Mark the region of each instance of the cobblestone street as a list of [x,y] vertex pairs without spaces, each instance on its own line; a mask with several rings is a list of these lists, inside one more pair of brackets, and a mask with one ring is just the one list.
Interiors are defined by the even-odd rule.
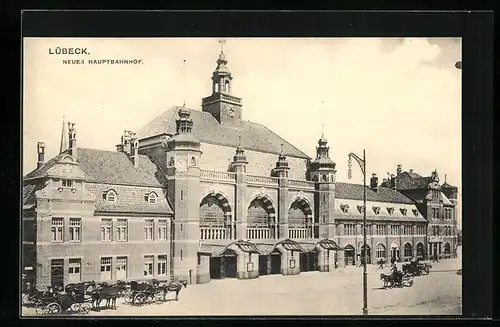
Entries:
[[[239,315],[358,315],[362,313],[362,268],[352,266],[345,269],[329,273],[312,272],[291,276],[264,276],[257,279],[247,280],[228,279],[222,280],[213,280],[207,284],[189,286],[181,291],[178,302],[172,300],[162,304],[154,304],[137,307],[132,306],[119,299],[117,310],[104,309],[99,312],[90,312],[89,316],[140,316]],[[461,314],[462,300],[462,277],[457,275],[456,271],[461,268],[459,259],[447,259],[434,264],[429,275],[416,277],[413,286],[396,289],[381,289],[382,283],[379,278],[381,271],[371,264],[368,268],[368,298],[369,314],[380,315],[396,315],[400,314],[423,315],[433,314],[438,315]],[[24,315],[34,315],[33,309],[24,308]],[[389,273],[389,268],[384,268],[385,273]],[[169,294],[170,298],[175,294]]]

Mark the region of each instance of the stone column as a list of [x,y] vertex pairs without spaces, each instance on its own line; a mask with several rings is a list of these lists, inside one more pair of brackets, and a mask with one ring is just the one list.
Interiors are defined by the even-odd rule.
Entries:
[[246,182],[246,174],[239,172],[236,175],[236,186],[235,209],[235,214],[234,221],[236,221],[236,235],[233,235],[233,239],[246,239],[247,219],[247,208],[245,208],[245,196],[247,187]]
[[345,268],[345,260],[344,255],[345,255],[344,251],[337,251],[337,260],[339,268]]
[[269,255],[268,254],[266,258],[267,264],[267,273],[269,276],[272,272],[272,262],[271,258],[272,258],[270,254]]
[[274,208],[277,210],[278,214],[279,229],[278,234],[279,234],[278,238],[288,238],[288,192],[289,182],[287,178],[281,177],[279,179],[278,202],[278,208]]

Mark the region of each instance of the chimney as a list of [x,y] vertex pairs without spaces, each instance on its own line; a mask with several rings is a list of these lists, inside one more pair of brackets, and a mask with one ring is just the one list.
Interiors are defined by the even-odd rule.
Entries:
[[375,190],[373,191],[377,191],[378,187],[378,178],[376,174],[374,173],[373,173],[371,178],[370,181],[370,189]]
[[45,144],[42,142],[38,142],[37,145],[38,160],[37,161],[37,169],[41,168],[44,164],[44,154]]
[[75,124],[73,123],[68,122],[69,140],[69,154],[76,160],[77,160],[77,156],[76,137],[76,133]]
[[397,175],[400,175],[402,172],[402,166],[403,165],[399,164],[397,166]]
[[139,160],[139,156],[138,152],[139,148],[139,143],[135,133],[131,133],[130,136],[130,159],[135,167],[138,167]]
[[391,174],[390,177],[390,185],[392,189],[396,189],[396,178],[394,174]]

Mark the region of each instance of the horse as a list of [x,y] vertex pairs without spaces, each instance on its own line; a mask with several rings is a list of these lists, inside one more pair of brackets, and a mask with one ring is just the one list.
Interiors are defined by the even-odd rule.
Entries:
[[106,283],[100,283],[98,287],[94,289],[91,295],[92,299],[92,308],[100,310],[100,304],[103,299],[107,300],[106,301],[106,307],[110,307],[116,311],[116,299],[121,295],[121,290],[124,286],[124,284],[116,284],[111,286]]
[[168,292],[175,292],[176,294],[176,301],[178,301],[178,296],[183,286],[187,289],[187,284],[188,284],[186,280],[181,280],[177,281],[171,281],[160,287],[163,291],[163,301],[166,301],[166,296]]

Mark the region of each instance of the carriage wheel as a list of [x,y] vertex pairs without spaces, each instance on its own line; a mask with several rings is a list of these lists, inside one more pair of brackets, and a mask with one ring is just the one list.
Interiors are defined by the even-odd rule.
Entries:
[[161,292],[155,293],[154,298],[156,304],[160,304],[163,303],[163,298],[164,294],[163,291]]
[[412,287],[414,282],[413,280],[410,280],[408,284],[409,284],[409,287]]
[[79,312],[80,310],[80,303],[74,303],[70,306],[70,310],[73,312]]
[[61,312],[61,307],[58,303],[54,302],[52,302],[45,307],[44,314],[49,315],[59,315]]
[[137,305],[141,305],[145,303],[146,301],[146,296],[143,292],[139,292],[141,293],[136,294],[133,300],[133,303]]
[[124,297],[124,301],[128,303],[133,302],[134,298],[134,295],[132,291],[126,291],[123,297]]
[[35,312],[37,315],[41,315],[44,314],[45,309],[46,305],[41,301],[40,301],[36,304],[35,308]]
[[79,307],[79,312],[86,314],[88,314],[90,312],[91,306],[89,303],[82,303]]

